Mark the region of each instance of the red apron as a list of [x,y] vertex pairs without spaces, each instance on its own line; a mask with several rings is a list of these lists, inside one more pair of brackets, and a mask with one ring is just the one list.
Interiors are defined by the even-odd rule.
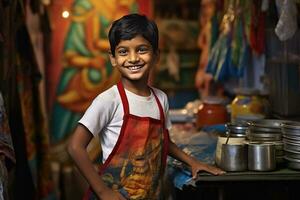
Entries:
[[[168,132],[165,126],[164,112],[158,98],[157,97],[152,88],[151,90],[155,97],[160,113],[160,120],[148,117],[141,117],[130,114],[128,102],[124,88],[120,81],[117,86],[122,101],[124,112],[123,123],[118,140],[114,148],[104,164],[99,167],[99,174],[106,185],[114,190],[119,191],[122,195],[128,199],[151,199],[156,200],[160,199],[161,193],[162,179],[166,162],[168,147]],[[89,190],[83,199],[97,199],[94,193],[89,188]]]

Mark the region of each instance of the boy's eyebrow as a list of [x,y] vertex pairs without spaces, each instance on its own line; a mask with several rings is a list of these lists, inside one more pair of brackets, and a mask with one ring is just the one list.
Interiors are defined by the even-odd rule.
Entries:
[[[138,47],[145,46],[151,48],[152,46],[148,44],[140,44],[135,47]],[[128,48],[128,46],[117,46],[116,49],[124,48]]]
[[129,47],[123,46],[120,46],[116,47],[116,50],[122,48],[128,49],[127,48]]
[[142,45],[138,45],[138,47],[144,46],[149,47],[153,47],[151,45],[147,44],[140,44]]

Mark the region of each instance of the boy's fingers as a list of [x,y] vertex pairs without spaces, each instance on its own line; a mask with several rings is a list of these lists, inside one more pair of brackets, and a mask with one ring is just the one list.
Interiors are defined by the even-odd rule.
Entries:
[[212,166],[208,166],[207,171],[215,175],[220,175],[225,173],[227,173],[219,168]]
[[198,169],[197,171],[193,171],[192,174],[192,179],[196,179],[199,171]]
[[215,175],[218,175],[226,173],[226,172],[218,168],[214,168],[213,170]]

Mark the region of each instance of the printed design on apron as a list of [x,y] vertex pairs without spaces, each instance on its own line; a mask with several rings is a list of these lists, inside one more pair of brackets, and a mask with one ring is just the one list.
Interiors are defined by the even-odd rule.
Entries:
[[119,191],[122,195],[128,199],[158,199],[161,194],[160,188],[167,155],[167,150],[168,134],[164,122],[164,113],[161,105],[153,90],[151,89],[155,97],[160,113],[160,120],[155,119],[148,117],[141,117],[130,114],[128,101],[122,83],[118,82],[118,90],[121,96],[124,110],[124,119],[119,138],[112,152],[105,162],[100,168],[99,174],[106,185],[114,190]]

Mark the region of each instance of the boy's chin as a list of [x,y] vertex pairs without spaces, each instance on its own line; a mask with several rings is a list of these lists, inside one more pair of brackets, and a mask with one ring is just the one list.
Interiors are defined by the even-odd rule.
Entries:
[[130,81],[135,82],[139,82],[143,80],[149,81],[148,80],[148,76],[136,75],[128,75],[130,76],[126,76],[126,80],[127,79]]

